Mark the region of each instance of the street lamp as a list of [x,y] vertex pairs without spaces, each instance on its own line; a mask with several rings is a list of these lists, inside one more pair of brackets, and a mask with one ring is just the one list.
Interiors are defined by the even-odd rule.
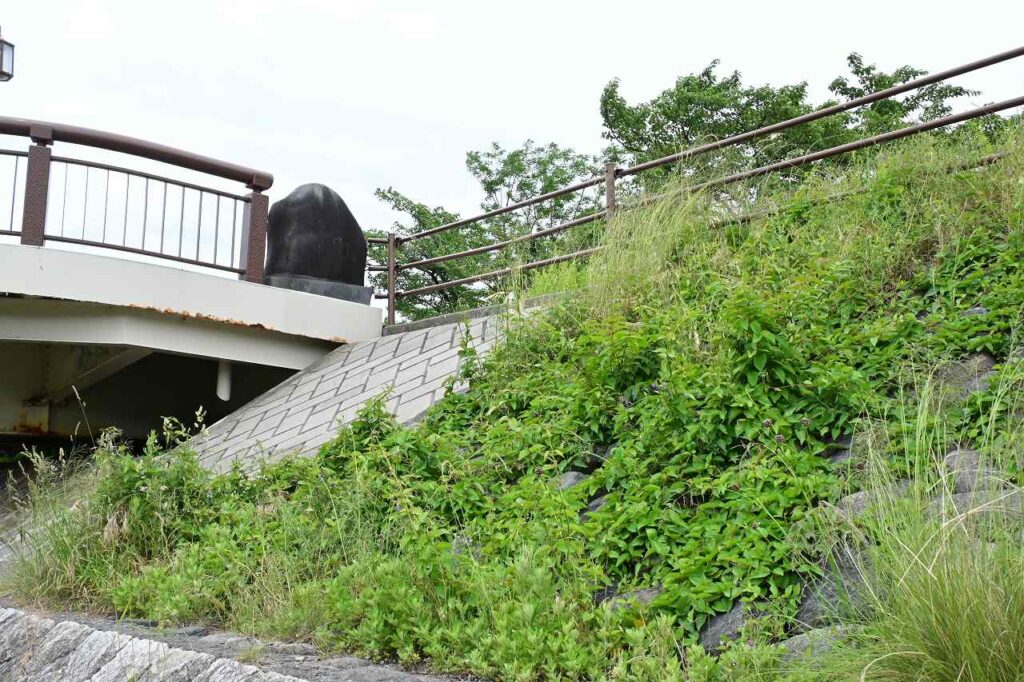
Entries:
[[0,37],[0,82],[8,81],[13,78],[14,52],[14,45]]

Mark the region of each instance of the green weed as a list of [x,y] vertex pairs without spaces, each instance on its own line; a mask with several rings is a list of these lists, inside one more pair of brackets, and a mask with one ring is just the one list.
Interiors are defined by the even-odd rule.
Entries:
[[[36,525],[38,534],[14,565],[8,586],[26,600],[107,609],[166,622],[209,621],[262,635],[314,640],[322,647],[506,680],[567,679],[663,680],[833,679],[865,669],[860,653],[879,651],[865,634],[835,667],[786,671],[777,641],[787,636],[807,581],[819,576],[828,533],[817,529],[823,506],[871,479],[861,460],[838,468],[827,457],[837,439],[858,430],[877,434],[890,477],[930,470],[936,451],[965,440],[1019,445],[1011,425],[1017,413],[1000,397],[1020,384],[1014,365],[1005,361],[993,389],[932,409],[915,386],[937,366],[981,350],[1009,359],[1024,299],[1020,229],[1024,152],[1015,133],[994,144],[968,135],[919,139],[813,175],[790,189],[752,185],[731,194],[727,211],[718,197],[675,195],[642,209],[622,210],[605,235],[606,248],[587,265],[567,266],[540,283],[549,290],[579,289],[547,312],[508,321],[506,340],[490,356],[466,362],[467,392],[452,392],[414,429],[396,425],[377,399],[315,456],[215,476],[202,470],[182,439],[181,430],[135,457],[108,435],[96,453],[91,485],[74,510],[52,504]],[[865,630],[923,651],[930,635],[903,610],[891,580],[879,587],[875,621],[901,624]],[[739,601],[761,614],[720,652],[707,653],[695,643],[704,624]],[[1017,566],[986,556],[949,569],[948,581],[991,581]],[[658,586],[660,594],[646,607],[595,603],[594,594]],[[994,166],[950,172],[951,165],[998,150],[1008,155]],[[553,485],[567,471],[587,472],[587,480],[564,491]],[[886,648],[870,670],[895,670],[903,659]],[[936,593],[920,575],[916,606],[926,606]],[[931,652],[929,674],[940,680],[950,665]],[[992,654],[1004,659],[1020,651],[1012,641]],[[944,537],[942,557],[965,549]],[[980,631],[969,651],[980,651],[990,631]],[[988,313],[964,318],[963,310],[980,304]],[[762,211],[756,220],[735,218],[750,210]],[[1019,461],[1001,461],[1019,478]],[[882,526],[859,528],[863,538]],[[583,514],[598,497],[604,506]]]

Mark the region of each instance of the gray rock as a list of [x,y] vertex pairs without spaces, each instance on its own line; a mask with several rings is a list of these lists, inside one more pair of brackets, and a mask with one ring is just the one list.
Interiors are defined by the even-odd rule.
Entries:
[[33,658],[27,671],[29,678],[45,679],[49,676],[61,677],[53,674],[62,668],[76,648],[94,631],[90,628],[73,622],[58,622],[47,636],[44,642]]
[[963,389],[965,398],[975,393],[987,391],[990,386],[992,381],[998,374],[995,370],[991,370],[971,379],[965,384]]
[[1014,489],[1010,490],[980,490],[943,497],[933,500],[929,506],[930,512],[946,516],[958,515],[970,520],[990,519],[994,517],[1003,518],[1024,518],[1024,490]]
[[273,642],[266,645],[266,650],[271,653],[307,656],[312,656],[316,654],[316,650],[314,646],[310,644],[301,642]]
[[878,503],[904,495],[910,487],[910,481],[902,480],[893,484],[875,489],[861,491],[845,496],[836,502],[836,508],[851,518],[858,518],[862,516],[871,508]]
[[972,316],[988,315],[989,311],[988,309],[982,306],[975,306],[964,311],[961,315],[965,317]]
[[131,618],[123,618],[120,622],[129,625],[139,626],[145,628],[156,628],[160,625],[157,621],[149,619]]
[[556,480],[556,486],[559,491],[563,491],[578,485],[589,478],[588,475],[575,471],[566,471]]
[[945,366],[936,371],[934,377],[944,397],[955,402],[962,402],[975,392],[986,390],[995,373],[993,369],[995,362],[994,358],[987,353],[980,352],[970,354],[958,361]]
[[203,626],[194,625],[177,628],[167,630],[166,633],[170,635],[177,635],[189,637],[203,637],[209,634],[209,629]]
[[140,678],[138,682],[189,682],[211,666],[215,660],[212,655],[171,648],[166,655],[157,660]]
[[210,667],[200,673],[194,678],[194,682],[254,682],[259,671],[255,668],[229,659],[219,658]]
[[728,612],[713,616],[701,630],[698,636],[699,643],[708,651],[715,651],[725,644],[729,640],[734,639],[739,633],[746,621],[747,611],[745,604],[737,601]]
[[85,680],[90,679],[123,648],[128,644],[131,638],[115,632],[105,631],[93,631],[89,636],[85,638],[68,659],[66,665],[61,671],[62,678],[53,679],[64,679]]
[[590,516],[598,511],[606,505],[608,501],[608,495],[601,495],[590,502],[587,506],[586,510],[581,514],[580,519],[582,521],[586,521]]
[[8,621],[15,619],[18,619],[24,616],[21,612],[15,609],[8,608],[0,609],[0,633],[4,630]]
[[[436,680],[436,678],[426,678],[382,665],[367,665],[343,667],[326,666],[324,662],[304,662],[291,665],[279,665],[274,667],[274,671],[279,674],[290,675],[312,682],[414,682],[422,680]],[[263,678],[258,678],[259,682],[263,682]]]
[[661,585],[657,585],[648,588],[644,588],[620,594],[614,592],[614,588],[611,588],[611,594],[600,600],[607,603],[611,609],[616,610],[646,605],[650,603],[661,594],[664,590]]
[[215,633],[200,638],[199,641],[206,645],[218,647],[222,651],[224,656],[233,656],[262,646],[264,644],[259,640],[252,637],[238,635],[233,633]]
[[[220,650],[230,650],[238,655],[255,646],[264,646],[258,639],[226,633],[198,637],[158,630],[150,632],[139,625],[88,615],[78,616],[104,630],[73,621],[56,621],[28,614],[16,609],[0,609],[0,636],[6,644],[0,650],[0,681],[7,682],[106,682],[126,680],[137,682],[376,682],[426,682],[440,679],[410,673],[384,665],[377,665],[363,659],[348,657],[316,660],[311,645],[300,643],[268,643],[261,651],[261,668],[220,656]],[[114,631],[115,626],[133,634]],[[209,649],[205,652],[195,651],[192,647]]]
[[[254,678],[254,682],[294,682],[297,678],[286,675],[273,671],[260,671]],[[303,682],[309,682],[304,680]]]
[[954,492],[959,494],[972,492],[978,490],[997,489],[1003,487],[1005,482],[997,470],[982,464],[980,460],[980,455],[976,450],[958,448],[951,451],[944,457],[944,464],[954,476]]
[[5,627],[0,634],[0,652],[9,657],[5,660],[0,656],[0,680],[7,680],[23,675],[31,663],[36,648],[40,642],[45,641],[46,636],[57,625],[54,621],[33,616],[27,615],[20,618],[11,618],[4,623]]
[[842,625],[831,627],[815,629],[799,634],[780,643],[786,650],[782,659],[785,664],[806,656],[819,656],[829,652],[842,638],[847,631]]
[[112,659],[102,666],[99,671],[90,678],[90,682],[120,682],[127,679],[140,680],[151,668],[169,655],[170,649],[166,644],[144,639],[130,638],[126,645],[119,650]]
[[823,576],[804,586],[804,592],[796,616],[793,630],[798,633],[831,625],[848,612],[861,610],[865,604],[865,580],[871,570],[866,556],[848,547],[834,549]]
[[594,446],[587,461],[587,468],[592,471],[602,466],[607,459],[610,453],[619,444],[612,444],[608,445],[600,445]]
[[21,636],[21,631],[23,627],[22,621],[28,616],[15,610],[5,610],[0,621],[0,651],[12,650],[8,642]]
[[346,670],[356,668],[365,667],[371,665],[371,661],[361,658],[349,656],[341,656],[325,659],[322,663],[338,670]]
[[826,456],[832,463],[836,465],[844,463],[855,458],[854,440],[853,436],[844,436],[831,444],[829,448],[826,452]]
[[362,286],[367,258],[367,242],[357,221],[342,198],[334,191],[322,184],[307,184],[299,187],[271,207],[268,219],[266,264],[265,273],[267,277],[281,274],[302,276]]

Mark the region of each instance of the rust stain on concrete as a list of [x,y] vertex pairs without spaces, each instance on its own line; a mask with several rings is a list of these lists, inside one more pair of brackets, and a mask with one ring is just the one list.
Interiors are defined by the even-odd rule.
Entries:
[[[285,334],[292,336],[307,336],[303,334],[288,333],[258,322],[250,322],[201,313],[196,313],[186,310],[177,310],[169,308],[160,308],[135,304],[127,304],[130,308],[180,317],[185,320],[191,319],[218,323]],[[337,336],[333,337],[306,337],[310,338],[317,338],[339,344],[346,344],[350,341],[345,337]]]

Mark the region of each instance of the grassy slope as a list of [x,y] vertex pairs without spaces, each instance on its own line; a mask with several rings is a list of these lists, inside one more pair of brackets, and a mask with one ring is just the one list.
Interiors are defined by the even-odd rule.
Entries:
[[[836,523],[818,507],[866,481],[860,466],[838,471],[828,463],[828,443],[862,425],[880,434],[877,458],[895,475],[927,471],[951,443],[969,439],[1011,453],[1005,395],[1014,377],[963,405],[916,412],[922,393],[901,393],[935,365],[978,349],[1005,358],[1024,303],[1021,276],[1024,148],[1014,132],[995,146],[1009,155],[993,167],[950,173],[947,167],[993,151],[991,142],[923,138],[783,191],[759,192],[783,210],[773,217],[712,229],[717,214],[704,197],[664,201],[652,208],[622,213],[607,237],[610,248],[587,267],[548,273],[547,286],[575,285],[581,292],[571,303],[510,331],[508,343],[483,363],[470,363],[470,391],[448,396],[417,429],[398,428],[376,403],[314,459],[273,464],[255,477],[206,475],[186,451],[162,458],[156,441],[137,459],[108,443],[96,453],[95,492],[72,512],[55,505],[40,544],[17,564],[9,586],[26,599],[107,609],[168,622],[209,620],[266,635],[313,638],[323,645],[505,679],[736,679],[780,675],[780,651],[766,644],[784,638],[801,596],[801,583],[821,572],[816,560]],[[866,634],[816,664],[788,674],[815,679],[857,674],[869,659],[885,657],[871,669],[915,678],[925,658],[887,655],[898,634],[879,625],[898,621],[890,590],[876,601]],[[763,613],[717,661],[691,645],[703,624],[738,601],[757,602]],[[656,585],[664,589],[648,608],[594,607],[593,591],[611,585],[623,591]],[[566,470],[593,471],[585,483],[560,492],[550,482]],[[906,547],[908,538],[875,527],[879,547]],[[600,494],[608,503],[584,522],[579,513]],[[1020,477],[1020,461],[1003,459],[1008,477]],[[990,309],[987,315],[964,317],[960,312],[977,304]],[[41,489],[36,503],[41,514],[53,496]],[[749,203],[750,187],[736,191],[733,203]],[[1020,538],[1004,534],[992,542],[1001,547]],[[1022,652],[1013,638],[1001,657]]]

